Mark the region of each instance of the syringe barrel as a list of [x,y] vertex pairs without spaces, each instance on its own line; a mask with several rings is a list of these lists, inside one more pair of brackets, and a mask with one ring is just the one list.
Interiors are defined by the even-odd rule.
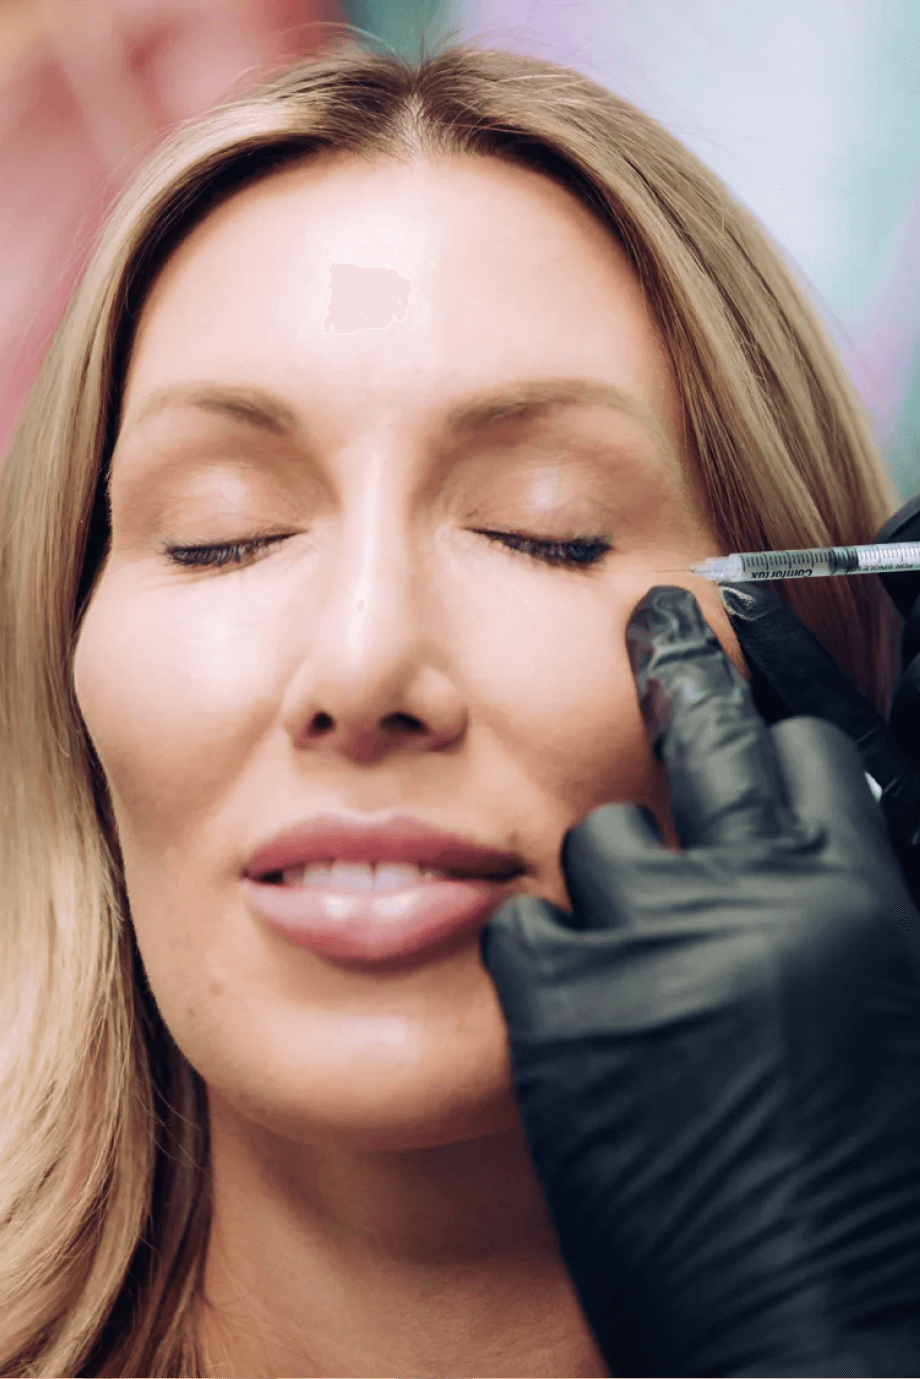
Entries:
[[800,550],[741,553],[737,556],[737,562],[740,567],[738,574],[732,577],[740,582],[794,578],[811,578],[858,572],[859,566],[856,548],[813,548]]
[[920,543],[896,543],[887,545],[873,545],[854,548],[858,552],[860,572],[873,573],[885,573],[903,570],[920,569]]
[[895,572],[901,570],[920,569],[920,543],[896,543],[885,546],[867,545],[766,552],[739,553],[705,562],[698,568],[700,572],[724,581],[741,582],[797,578],[817,578],[829,576]]

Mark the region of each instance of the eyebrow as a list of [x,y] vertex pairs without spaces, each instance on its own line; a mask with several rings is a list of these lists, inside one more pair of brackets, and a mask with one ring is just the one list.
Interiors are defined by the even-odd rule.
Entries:
[[[634,419],[665,450],[672,449],[660,424],[632,394],[612,384],[596,379],[574,377],[527,380],[494,389],[450,408],[443,419],[447,433],[460,438],[484,433],[506,424],[524,424],[547,419],[557,412],[584,406],[604,406]],[[171,385],[156,390],[146,398],[135,416],[128,419],[131,428],[168,409],[197,409],[280,436],[290,436],[300,428],[296,414],[278,397],[262,389],[205,383],[194,385]]]
[[147,397],[135,415],[128,418],[131,428],[166,410],[198,409],[278,435],[288,435],[298,430],[298,420],[294,412],[276,396],[261,389],[212,384],[170,385],[156,390]]
[[660,439],[660,426],[634,396],[613,384],[589,378],[550,378],[523,381],[464,402],[448,411],[445,420],[448,431],[458,434],[473,434],[489,430],[506,423],[523,423],[545,419],[556,412],[580,406],[603,406],[625,414],[638,422],[656,439]]

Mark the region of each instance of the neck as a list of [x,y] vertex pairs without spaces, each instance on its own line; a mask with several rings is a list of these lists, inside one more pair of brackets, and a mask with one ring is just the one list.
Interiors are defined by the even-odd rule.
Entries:
[[519,1124],[470,1141],[408,1150],[355,1150],[336,1145],[293,1145],[249,1124],[232,1126],[228,1116],[212,1110],[214,1214],[206,1268],[206,1305],[200,1327],[210,1375],[297,1373],[304,1376],[363,1374],[600,1376],[608,1374],[565,1269]]

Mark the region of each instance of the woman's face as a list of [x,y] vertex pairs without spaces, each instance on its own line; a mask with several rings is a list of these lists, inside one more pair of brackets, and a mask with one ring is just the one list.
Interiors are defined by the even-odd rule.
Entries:
[[[348,966],[291,944],[251,910],[241,878],[255,847],[317,814],[404,814],[522,855],[527,869],[515,887],[569,907],[559,856],[565,830],[601,802],[645,801],[668,828],[666,782],[648,746],[624,643],[625,624],[636,602],[655,583],[689,586],[725,647],[742,663],[715,588],[676,572],[718,548],[685,492],[676,396],[636,279],[619,249],[584,209],[549,180],[495,160],[464,157],[405,165],[334,158],[293,169],[233,198],[200,226],[168,262],[140,319],[111,474],[112,548],[81,629],[74,672],[78,701],[110,785],[137,940],[158,1006],[177,1043],[216,1097],[241,1117],[284,1135],[395,1149],[465,1139],[515,1124],[502,1011],[480,957],[478,929],[394,969]],[[164,555],[163,542],[197,546],[241,540],[269,530],[288,537],[237,565],[185,568]],[[587,535],[611,546],[594,566],[550,564],[482,532],[517,532],[559,542]]]

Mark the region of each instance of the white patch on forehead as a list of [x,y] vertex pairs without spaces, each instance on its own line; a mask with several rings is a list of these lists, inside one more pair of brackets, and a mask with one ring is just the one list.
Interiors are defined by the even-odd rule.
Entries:
[[332,263],[330,267],[330,291],[329,308],[324,327],[337,333],[353,332],[362,329],[380,329],[389,326],[393,320],[405,318],[412,287],[411,282],[393,270],[361,267],[354,264]]

